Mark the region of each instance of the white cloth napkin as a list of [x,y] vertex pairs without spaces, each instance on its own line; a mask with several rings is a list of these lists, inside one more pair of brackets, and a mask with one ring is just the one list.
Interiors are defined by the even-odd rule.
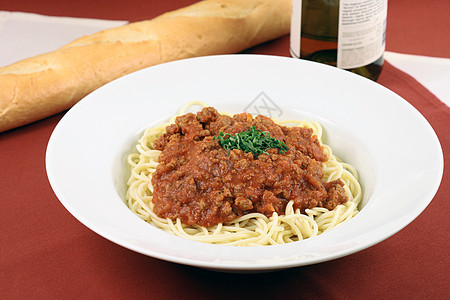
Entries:
[[397,68],[410,75],[413,77],[441,100],[449,106],[450,106],[450,59],[446,58],[442,58],[416,55],[403,54],[392,52],[385,52],[385,59]]
[[[47,16],[29,13],[0,11],[0,67],[4,66],[28,57],[52,51],[84,35],[91,34],[104,29],[125,25],[127,21],[117,21],[79,18]],[[412,76],[438,97],[443,102],[450,106],[450,59],[401,54],[400,53],[386,52],[385,59],[396,67]]]
[[126,24],[126,21],[116,21],[92,19],[63,17],[47,16],[31,13],[0,11],[0,67],[2,67],[25,58],[52,51],[82,36],[92,34],[101,30],[119,26]]

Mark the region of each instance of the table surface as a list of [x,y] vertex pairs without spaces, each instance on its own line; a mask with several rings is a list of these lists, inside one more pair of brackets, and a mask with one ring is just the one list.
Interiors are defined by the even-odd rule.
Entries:
[[[445,164],[442,183],[434,199],[420,216],[397,234],[378,244],[352,255],[324,263],[263,274],[237,274],[219,273],[158,260],[127,250],[95,234],[70,215],[59,202],[49,184],[45,170],[45,149],[52,131],[64,113],[59,114],[38,122],[0,134],[0,190],[2,194],[0,204],[0,299],[37,298],[140,298],[227,299],[232,297],[245,298],[263,296],[269,298],[291,298],[362,299],[382,298],[397,299],[450,299],[450,259],[448,253],[450,249],[448,216],[450,195],[449,153],[450,147],[450,109],[411,77],[395,68],[387,62],[378,82],[402,96],[422,113],[434,128],[443,147]],[[389,1],[386,46],[388,51],[450,58],[450,22],[448,16],[450,1],[441,0],[393,0]],[[137,0],[132,2],[117,0],[40,1],[18,0],[1,0],[0,10],[31,12],[47,15],[136,21],[152,18],[164,12],[182,7],[195,2],[191,0],[161,1]],[[285,36],[245,51],[251,53],[289,56],[289,37]]]

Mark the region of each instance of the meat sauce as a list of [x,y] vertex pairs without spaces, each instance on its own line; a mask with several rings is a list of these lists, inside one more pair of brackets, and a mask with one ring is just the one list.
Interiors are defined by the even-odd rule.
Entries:
[[[162,151],[159,158],[159,164],[152,178],[154,211],[158,216],[174,220],[179,217],[181,222],[188,225],[196,224],[207,227],[220,223],[229,222],[240,216],[257,211],[269,217],[274,213],[283,214],[289,200],[294,200],[294,209],[299,208],[303,213],[307,208],[324,207],[330,210],[347,201],[342,181],[338,180],[327,183],[322,180],[323,174],[322,163],[328,159],[312,130],[307,128],[279,126],[267,117],[261,115],[254,117],[246,113],[237,114],[232,117],[219,114],[213,107],[207,107],[196,114],[190,113],[177,117],[175,123],[166,127],[166,132],[154,141],[154,148]],[[236,149],[229,151],[222,148],[215,137],[221,132],[233,135],[250,129],[252,125],[259,130],[270,132],[270,136],[285,143],[290,149],[281,155],[278,149],[268,149],[266,154],[262,154],[256,157],[252,154]]]

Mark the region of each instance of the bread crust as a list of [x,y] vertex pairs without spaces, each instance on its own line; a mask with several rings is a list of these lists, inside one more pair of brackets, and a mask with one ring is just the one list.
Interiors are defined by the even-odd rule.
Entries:
[[289,33],[291,4],[291,0],[206,0],[159,16],[151,20],[137,22],[82,37],[52,52],[25,59],[0,69],[0,132],[33,122],[68,109],[88,94],[103,85],[122,76],[141,69],[166,62],[187,58],[210,55],[237,53],[253,46]]

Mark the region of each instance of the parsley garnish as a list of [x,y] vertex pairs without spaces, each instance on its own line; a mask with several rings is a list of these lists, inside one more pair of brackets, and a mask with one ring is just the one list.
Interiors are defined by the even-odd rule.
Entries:
[[251,126],[251,130],[248,130],[234,135],[226,134],[219,132],[219,135],[214,137],[214,139],[219,140],[219,144],[225,149],[228,150],[228,156],[232,149],[238,149],[243,151],[247,153],[249,152],[253,153],[255,157],[259,156],[261,154],[269,154],[265,151],[270,148],[278,148],[281,154],[282,153],[289,150],[286,144],[274,138],[270,137],[270,133],[266,131],[257,130],[255,126]]

